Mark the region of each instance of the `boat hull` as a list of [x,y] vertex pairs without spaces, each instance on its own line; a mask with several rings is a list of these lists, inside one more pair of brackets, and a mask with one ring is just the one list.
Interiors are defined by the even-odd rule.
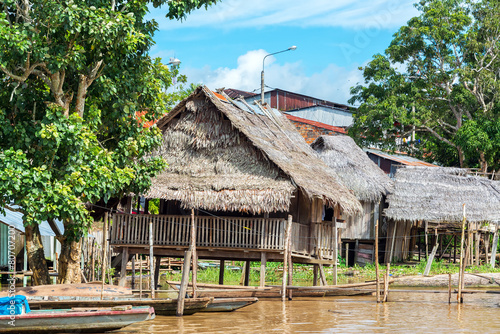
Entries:
[[109,309],[105,310],[85,311],[59,310],[34,310],[29,313],[15,316],[13,322],[14,325],[10,325],[10,316],[0,316],[0,332],[5,333],[88,333],[94,333],[119,329],[137,322],[153,319],[155,315],[153,308],[146,306],[141,307],[136,307],[129,310],[115,310]]

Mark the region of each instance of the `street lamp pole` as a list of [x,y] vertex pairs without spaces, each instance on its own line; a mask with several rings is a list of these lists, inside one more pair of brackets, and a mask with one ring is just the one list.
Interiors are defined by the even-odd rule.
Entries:
[[261,74],[261,103],[263,106],[264,102],[264,67],[265,59],[269,56],[284,52],[288,51],[292,51],[296,49],[297,47],[295,46],[291,46],[291,47],[285,50],[280,51],[268,54],[263,58],[263,66]]

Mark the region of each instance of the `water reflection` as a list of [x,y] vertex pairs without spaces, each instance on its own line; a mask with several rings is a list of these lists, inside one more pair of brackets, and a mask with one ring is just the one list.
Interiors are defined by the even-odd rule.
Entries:
[[263,299],[257,303],[246,308],[230,313],[199,313],[181,318],[157,316],[155,320],[131,326],[115,333],[177,333],[181,334],[200,333],[440,333],[444,332],[457,333],[500,333],[500,295],[496,294],[465,295],[465,304],[459,305],[455,303],[448,304],[448,294],[410,293],[390,293],[389,302],[384,304],[377,304],[374,297],[352,297],[296,298],[292,301],[268,300]]

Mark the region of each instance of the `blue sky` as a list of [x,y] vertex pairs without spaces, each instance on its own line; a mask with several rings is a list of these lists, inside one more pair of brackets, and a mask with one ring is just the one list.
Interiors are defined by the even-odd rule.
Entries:
[[224,87],[260,92],[260,75],[263,57],[267,54],[286,49],[293,45],[298,46],[296,50],[268,57],[265,63],[265,82],[268,87],[284,89],[345,104],[349,98],[349,88],[363,79],[357,67],[365,65],[375,53],[383,53],[398,28],[418,13],[413,6],[414,1],[377,0],[365,1],[331,0],[310,0],[306,1],[288,0],[224,0],[207,10],[201,9],[192,13],[183,21],[171,21],[164,17],[164,9],[151,10],[150,16],[160,24],[160,30],[155,36],[156,45],[151,52],[151,56],[163,58],[164,63],[174,56],[181,60],[180,71],[188,77],[188,81],[206,85],[212,89]]

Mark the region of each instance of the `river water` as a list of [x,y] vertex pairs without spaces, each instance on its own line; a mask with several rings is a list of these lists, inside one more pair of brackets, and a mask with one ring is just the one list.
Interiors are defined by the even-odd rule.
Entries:
[[452,295],[452,303],[448,304],[448,293],[390,292],[388,303],[376,304],[374,296],[307,298],[295,298],[291,301],[282,302],[275,299],[262,299],[255,304],[233,312],[225,313],[197,313],[193,315],[181,317],[157,316],[154,320],[132,325],[114,333],[126,334],[139,333],[177,333],[181,334],[198,333],[500,333],[500,294],[464,294],[464,304],[460,305],[456,303],[456,295]]

